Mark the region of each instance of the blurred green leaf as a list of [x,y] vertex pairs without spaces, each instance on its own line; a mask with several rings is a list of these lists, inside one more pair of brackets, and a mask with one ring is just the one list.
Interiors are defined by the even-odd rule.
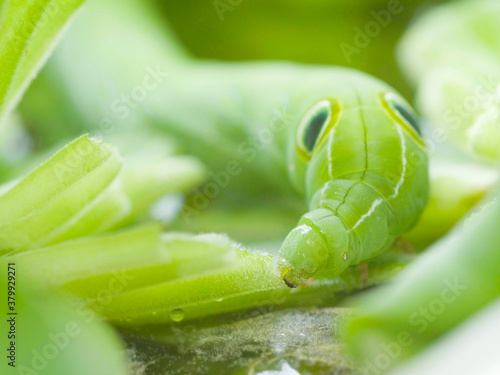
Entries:
[[496,344],[500,333],[500,325],[497,320],[500,313],[500,300],[496,300],[468,319],[459,326],[432,344],[423,353],[389,374],[392,375],[418,375],[423,374],[430,375],[453,374],[476,374],[479,370],[484,374],[498,374],[500,369],[500,361]]
[[385,358],[389,349],[397,348],[398,355],[392,356],[384,369],[401,362],[415,354],[442,335],[500,296],[500,279],[497,274],[500,267],[500,195],[496,192],[477,213],[458,224],[452,233],[432,247],[394,280],[391,284],[377,289],[352,302],[360,308],[356,316],[347,324],[345,337],[355,358],[360,365],[369,367],[375,363],[379,355]]
[[198,160],[193,157],[183,156],[172,156],[174,157],[165,158],[158,160],[138,160],[138,163],[131,160],[125,165],[120,177],[122,183],[126,194],[130,199],[132,207],[131,213],[115,226],[122,226],[148,217],[150,208],[158,199],[167,194],[178,193],[188,191],[203,181],[205,174],[204,168]]
[[14,107],[36,72],[42,64],[57,36],[67,21],[84,0],[33,0],[29,1],[13,0],[5,0],[1,2],[0,15],[0,122],[7,113]]
[[[112,330],[99,321],[95,313],[66,303],[54,294],[34,287],[33,282],[24,274],[20,273],[17,264],[13,266],[16,271],[15,310],[16,315],[7,315],[6,302],[2,307],[0,327],[4,333],[1,340],[4,353],[0,367],[2,374],[100,375],[127,375],[126,360],[120,342]],[[7,290],[8,271],[7,262],[4,258],[0,263],[0,284],[3,290]],[[15,367],[8,366],[11,342],[15,341]],[[12,326],[8,319],[15,318],[15,338],[9,338],[7,334]]]
[[464,161],[456,162],[438,160],[435,156],[430,165],[430,173],[431,185],[429,202],[418,222],[414,228],[403,236],[411,245],[415,249],[421,251],[448,233],[453,227],[458,222],[482,199],[493,189],[499,178],[499,174],[497,170]]
[[150,207],[162,196],[169,193],[182,193],[200,182],[204,174],[203,166],[195,159],[190,157],[175,157],[157,160],[140,160],[136,163],[129,162],[125,172],[120,174],[122,162],[116,150],[106,143],[82,136],[60,150],[52,157],[19,181],[9,184],[0,195],[0,225],[2,226],[0,252],[15,252],[33,249],[79,237],[112,229],[116,229],[148,217]]

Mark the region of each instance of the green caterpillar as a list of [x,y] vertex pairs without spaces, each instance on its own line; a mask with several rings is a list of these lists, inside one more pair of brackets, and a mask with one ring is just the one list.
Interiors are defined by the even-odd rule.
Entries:
[[[138,117],[140,124],[153,123],[173,137],[185,151],[196,156],[208,166],[210,181],[195,192],[204,199],[194,199],[188,204],[185,216],[198,214],[207,206],[195,206],[198,201],[216,200],[232,207],[244,205],[275,205],[279,200],[290,206],[305,199],[308,207],[302,207],[300,212],[307,212],[285,240],[281,249],[279,266],[282,276],[290,286],[296,286],[311,278],[332,277],[341,273],[348,267],[378,256],[389,248],[396,238],[406,231],[416,222],[426,203],[428,192],[427,160],[425,148],[412,108],[392,88],[373,78],[353,70],[321,66],[307,66],[290,63],[238,63],[196,62],[177,52],[162,29],[149,19],[144,29],[130,28],[129,24],[144,24],[142,5],[126,1],[112,12],[95,11],[86,23],[74,24],[62,50],[55,55],[57,71],[66,77],[81,77],[80,67],[72,59],[72,49],[76,42],[84,52],[87,65],[96,64],[102,77],[117,77],[127,96],[98,97],[84,94],[78,85],[79,98],[85,97],[87,108],[103,108],[102,103],[110,103],[112,110],[92,116],[118,118],[120,125],[132,124]],[[109,70],[105,56],[95,43],[96,39],[116,47],[114,58],[134,61],[124,40],[134,40],[142,59],[135,69]],[[110,23],[110,13],[117,17],[117,22]],[[95,38],[89,30],[100,30]],[[143,55],[140,50],[142,44],[147,44]]]
[[[229,145],[231,154],[221,156],[221,160],[238,160],[241,174],[233,177],[245,179],[246,172],[251,176],[256,162],[260,167],[252,181],[242,180],[253,188],[265,188],[268,181],[289,179],[293,185],[306,199],[308,210],[281,246],[279,267],[285,282],[293,288],[312,278],[337,276],[348,267],[378,256],[389,248],[396,238],[406,231],[416,222],[426,203],[428,191],[427,158],[417,121],[410,106],[391,88],[372,78],[352,70],[323,67],[307,67],[291,64],[256,64],[231,66],[220,64],[198,64],[190,67],[169,82],[167,104],[161,107],[149,106],[148,112],[157,116],[157,121],[178,138],[189,139],[185,146],[189,151],[208,161],[206,154],[220,152]],[[250,155],[236,145],[245,145],[245,139],[256,139],[267,131],[269,144]],[[291,114],[279,128],[276,124],[275,112]],[[236,130],[231,141],[224,142],[231,130]],[[204,146],[200,146],[200,133],[206,133]],[[210,166],[216,171],[221,166],[216,162]],[[185,111],[189,116],[180,116]]]
[[287,237],[280,251],[280,267],[285,281],[290,286],[296,286],[313,277],[338,275],[348,267],[374,257],[386,250],[399,235],[407,231],[415,222],[425,206],[428,188],[426,156],[417,123],[408,106],[401,97],[376,85],[352,85],[347,81],[342,91],[351,93],[320,102],[307,112],[295,131],[296,141],[290,143],[289,156],[296,172],[290,176],[303,182],[310,211],[302,217],[297,226]]
[[498,37],[498,20],[500,16],[500,3],[495,0],[471,0],[450,3],[433,9],[412,25],[402,39],[399,50],[399,61],[402,68],[417,87],[419,111],[437,128],[435,134],[436,138],[451,142],[470,155],[484,162],[497,164],[500,159],[500,89],[500,41]]

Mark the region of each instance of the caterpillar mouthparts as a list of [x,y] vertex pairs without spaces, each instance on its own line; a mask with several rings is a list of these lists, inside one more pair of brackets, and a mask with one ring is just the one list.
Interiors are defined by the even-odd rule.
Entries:
[[284,241],[278,266],[282,277],[287,286],[294,288],[304,283],[315,275],[325,267],[328,256],[328,250],[326,242],[318,230],[306,224],[302,224],[293,229]]
[[300,285],[294,284],[293,284],[286,279],[286,275],[283,279],[283,280],[288,287],[293,289],[298,287]]

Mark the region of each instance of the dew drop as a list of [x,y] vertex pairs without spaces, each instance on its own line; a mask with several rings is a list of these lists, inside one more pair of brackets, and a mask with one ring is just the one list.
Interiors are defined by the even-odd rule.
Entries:
[[343,255],[343,260],[346,261],[348,257],[348,256],[347,252],[344,252]]
[[170,316],[173,321],[178,322],[183,320],[185,315],[183,310],[179,308],[178,308],[171,310]]

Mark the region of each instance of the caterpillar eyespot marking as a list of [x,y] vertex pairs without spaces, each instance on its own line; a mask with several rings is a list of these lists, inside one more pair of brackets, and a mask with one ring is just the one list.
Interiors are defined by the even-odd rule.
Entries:
[[421,131],[420,126],[414,116],[410,114],[410,112],[400,104],[396,102],[392,102],[394,103],[391,103],[395,111],[400,114],[402,118],[408,122],[420,135],[422,135]]
[[324,142],[325,135],[329,133],[329,129],[333,126],[340,111],[338,104],[335,100],[324,99],[317,103],[307,111],[307,112],[303,117],[297,131],[297,145],[305,160],[306,159],[310,158],[316,148]]
[[322,100],[309,109],[302,119],[297,131],[297,144],[300,150],[307,156],[311,154],[323,130],[331,119],[331,103],[327,100]]
[[422,132],[419,123],[416,116],[410,107],[403,103],[402,99],[393,93],[389,92],[382,95],[383,105],[392,117],[407,130],[411,133],[413,137],[421,144],[423,144],[421,137],[422,137]]
[[319,136],[321,131],[325,125],[329,120],[331,116],[331,112],[330,108],[323,108],[314,115],[314,116],[309,122],[305,130],[304,136],[304,140],[303,140],[307,150],[311,152]]

